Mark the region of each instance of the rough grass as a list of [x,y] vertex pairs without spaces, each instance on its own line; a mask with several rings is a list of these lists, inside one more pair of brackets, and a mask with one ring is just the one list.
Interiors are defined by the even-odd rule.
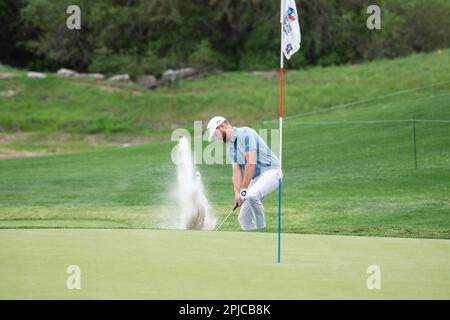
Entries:
[[[126,134],[151,136],[164,140],[175,127],[192,127],[193,120],[207,120],[214,114],[224,114],[236,124],[257,124],[264,120],[277,118],[278,94],[278,79],[254,75],[242,72],[217,74],[191,82],[183,82],[174,88],[162,88],[141,93],[105,90],[103,85],[88,85],[82,80],[63,80],[51,75],[46,79],[38,81],[26,79],[24,72],[7,68],[5,70],[17,72],[18,76],[9,80],[0,80],[0,91],[10,89],[18,92],[11,98],[0,97],[0,132],[28,132],[78,134],[96,134],[117,135]],[[286,74],[286,83],[285,116],[322,109],[344,103],[391,93],[400,90],[413,88],[449,80],[450,68],[449,60],[450,50],[443,50],[432,53],[414,55],[396,60],[384,60],[358,65],[340,66],[325,68],[319,67],[296,71],[289,70]],[[37,144],[36,140],[29,143]]]

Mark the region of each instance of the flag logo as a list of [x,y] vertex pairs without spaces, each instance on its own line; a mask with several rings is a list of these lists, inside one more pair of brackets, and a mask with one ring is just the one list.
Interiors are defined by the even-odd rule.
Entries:
[[286,53],[289,54],[290,54],[290,53],[293,49],[292,44],[289,43],[286,47]]
[[280,21],[282,24],[282,49],[286,58],[289,59],[300,49],[301,43],[301,32],[299,22],[300,18],[298,15],[297,8],[294,0],[283,0],[284,6],[282,9],[282,16]]
[[288,14],[288,19],[292,21],[295,21],[296,19],[295,14],[295,10],[291,7],[288,8],[287,16]]

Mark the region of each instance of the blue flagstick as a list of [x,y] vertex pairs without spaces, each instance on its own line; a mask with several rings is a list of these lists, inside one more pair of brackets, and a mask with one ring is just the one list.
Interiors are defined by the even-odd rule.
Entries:
[[278,263],[281,263],[281,210],[282,190],[282,180],[280,177],[279,181],[278,200]]

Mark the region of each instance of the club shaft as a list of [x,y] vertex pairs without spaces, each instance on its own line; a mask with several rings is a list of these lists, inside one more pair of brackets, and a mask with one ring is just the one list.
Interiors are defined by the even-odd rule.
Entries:
[[228,220],[232,213],[236,210],[237,206],[235,206],[229,213],[223,221],[217,228],[216,231],[218,231],[224,223]]

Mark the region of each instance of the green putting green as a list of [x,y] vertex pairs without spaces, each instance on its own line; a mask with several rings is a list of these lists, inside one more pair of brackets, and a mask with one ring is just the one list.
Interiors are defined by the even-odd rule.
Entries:
[[[155,230],[44,230],[0,230],[0,299],[34,298],[51,299],[132,299],[362,299],[450,299],[450,240],[439,240],[282,234],[283,258],[281,265],[276,263],[276,233],[218,232]],[[81,268],[81,290],[66,289],[67,268],[72,264]],[[381,289],[368,290],[366,282],[368,277],[367,268],[371,265],[378,265],[381,271]]]

